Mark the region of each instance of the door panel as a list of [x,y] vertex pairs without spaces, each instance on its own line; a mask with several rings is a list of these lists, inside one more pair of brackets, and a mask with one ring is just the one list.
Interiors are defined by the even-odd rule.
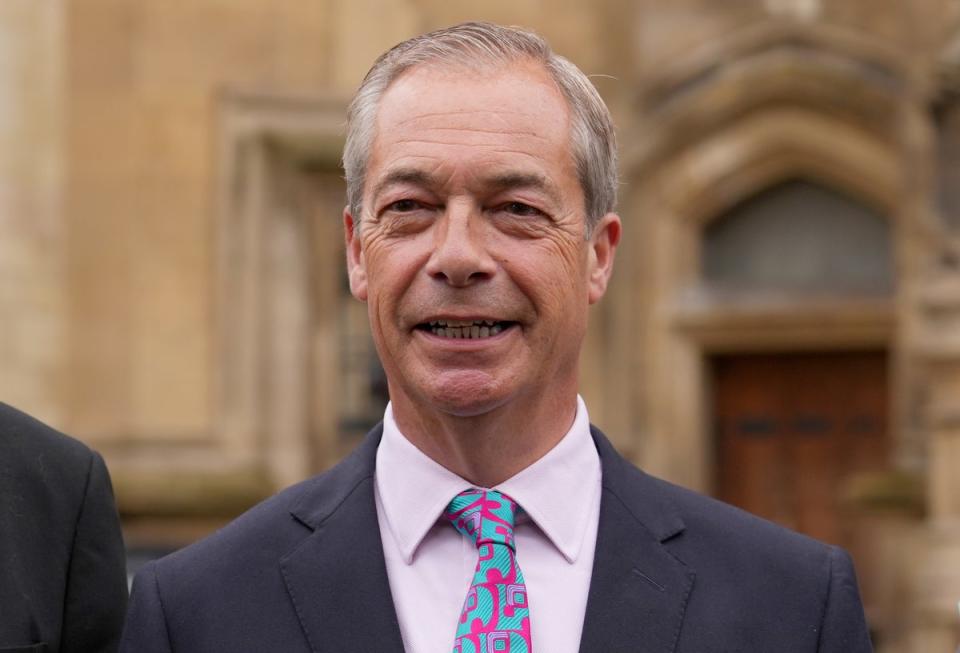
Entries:
[[851,539],[850,527],[843,516],[841,497],[846,480],[858,472],[881,470],[887,466],[889,443],[887,423],[888,401],[887,355],[883,352],[830,352],[723,356],[713,359],[714,405],[717,453],[717,494],[720,498],[759,515],[828,542],[848,545]]

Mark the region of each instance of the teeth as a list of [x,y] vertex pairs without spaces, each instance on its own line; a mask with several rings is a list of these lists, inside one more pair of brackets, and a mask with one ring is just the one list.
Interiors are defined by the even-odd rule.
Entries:
[[477,326],[480,327],[484,326],[491,327],[495,325],[495,321],[488,320],[460,321],[456,320],[442,320],[438,321],[432,321],[428,324],[433,328],[438,327],[444,327],[461,328]]
[[467,321],[461,320],[433,320],[430,324],[431,327],[461,327],[484,326],[491,327],[497,323],[492,320],[471,320]]
[[430,321],[430,331],[435,335],[442,337],[458,339],[468,339],[485,338],[497,335],[504,329],[501,325],[489,320],[473,321],[454,321]]

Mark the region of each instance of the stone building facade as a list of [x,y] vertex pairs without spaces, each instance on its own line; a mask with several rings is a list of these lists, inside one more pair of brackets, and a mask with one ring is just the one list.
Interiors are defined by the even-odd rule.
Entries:
[[335,462],[377,418],[386,394],[366,330],[364,309],[345,292],[340,216],[344,196],[338,163],[346,101],[377,53],[406,36],[463,20],[484,19],[532,27],[594,77],[620,128],[624,237],[610,294],[595,311],[584,357],[583,389],[593,420],[645,469],[849,548],[854,554],[880,652],[953,651],[960,637],[960,167],[960,4],[952,0],[673,0],[491,0],[478,7],[436,0],[198,0],[184,4],[139,0],[5,0],[0,8],[0,396],[101,449],[112,469],[130,547],[170,549],[201,536],[262,497]]

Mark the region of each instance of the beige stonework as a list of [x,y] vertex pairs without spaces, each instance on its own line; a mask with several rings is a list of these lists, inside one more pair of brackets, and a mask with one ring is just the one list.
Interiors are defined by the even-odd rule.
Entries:
[[62,418],[61,375],[64,361],[63,216],[62,212],[63,148],[63,98],[64,8],[59,1],[36,3],[29,0],[16,0],[0,4],[0,399],[57,422]]
[[[533,27],[592,76],[615,115],[621,142],[621,209],[626,229],[609,295],[595,311],[583,357],[582,389],[594,419],[627,455],[651,471],[707,493],[717,489],[709,362],[715,354],[881,349],[889,354],[892,452],[886,472],[850,480],[847,503],[869,615],[885,653],[918,653],[957,647],[960,586],[960,293],[960,142],[960,3],[950,0],[713,0],[491,1],[480,5],[432,0],[355,1],[196,0],[185,4],[140,0],[4,0],[0,10],[0,399],[23,407],[100,448],[111,466],[131,545],[178,546],[207,532],[261,497],[334,463],[356,442],[374,374],[367,368],[363,308],[347,301],[342,276],[340,151],[345,103],[376,55],[406,36],[466,19],[485,19]],[[894,289],[883,296],[724,295],[702,282],[701,257],[706,232],[725,212],[779,183],[799,178],[844,192],[885,219],[893,252]]]

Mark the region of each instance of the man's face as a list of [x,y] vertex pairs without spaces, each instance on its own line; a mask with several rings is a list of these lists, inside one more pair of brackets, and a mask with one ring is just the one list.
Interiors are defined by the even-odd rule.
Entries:
[[361,225],[356,238],[352,230],[356,217],[344,212],[351,287],[354,296],[367,302],[372,332],[385,369],[394,402],[464,416],[483,414],[513,401],[571,395],[576,391],[578,356],[586,326],[588,306],[604,294],[619,233],[619,218],[606,215],[587,239],[584,200],[570,148],[570,113],[562,96],[541,66],[523,63],[477,72],[459,68],[420,66],[397,79],[382,98],[366,174]]

